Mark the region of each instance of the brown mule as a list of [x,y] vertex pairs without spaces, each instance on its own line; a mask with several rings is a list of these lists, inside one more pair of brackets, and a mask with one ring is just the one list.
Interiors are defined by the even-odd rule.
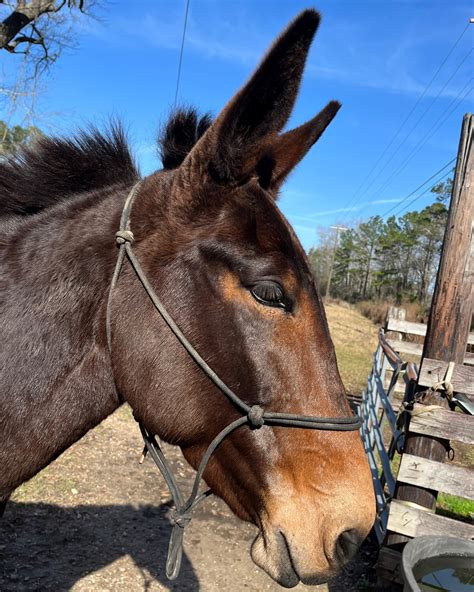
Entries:
[[[157,314],[130,268],[124,267],[114,294],[113,353],[110,357],[106,337],[107,294],[117,254],[112,240],[125,199],[138,176],[120,131],[107,138],[96,133],[71,140],[44,140],[19,158],[0,165],[0,284],[1,288],[0,419],[0,500],[5,500],[22,481],[27,480],[126,400],[147,430],[180,447],[190,463],[196,468],[213,437],[241,415],[196,365]],[[293,107],[311,40],[319,22],[318,14],[310,10],[299,15],[275,43],[256,72],[213,122],[197,121],[193,113],[176,115],[164,136],[164,169],[142,180],[131,215],[135,253],[156,292],[185,335],[214,370],[245,403],[276,412],[334,418],[350,415],[321,302],[303,249],[275,204],[279,186],[328,125],[340,106],[333,101],[314,119],[294,130],[280,134]],[[252,549],[253,560],[284,586],[319,582],[338,570],[370,530],[374,516],[374,501],[368,465],[357,433],[295,429],[266,425],[254,431],[244,424],[228,436],[216,450],[204,472],[205,481],[243,519],[253,521],[260,530]]]

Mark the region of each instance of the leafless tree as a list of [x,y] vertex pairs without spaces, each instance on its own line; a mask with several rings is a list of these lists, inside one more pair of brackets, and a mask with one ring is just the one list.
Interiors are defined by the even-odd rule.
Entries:
[[28,103],[27,111],[33,109],[39,77],[57,60],[63,50],[74,46],[74,27],[78,16],[89,15],[97,0],[0,0],[0,52],[19,55],[13,69],[9,68],[9,76],[2,77],[7,80],[0,87],[0,94],[11,109],[21,98],[24,104]]
[[0,24],[0,48],[12,53],[20,53],[31,52],[34,46],[40,47],[40,61],[45,65],[56,58],[57,51],[51,54],[51,45],[58,45],[55,30],[58,25],[63,25],[68,18],[65,12],[75,10],[79,12],[86,13],[86,0],[18,0],[12,1],[0,0],[6,15]]

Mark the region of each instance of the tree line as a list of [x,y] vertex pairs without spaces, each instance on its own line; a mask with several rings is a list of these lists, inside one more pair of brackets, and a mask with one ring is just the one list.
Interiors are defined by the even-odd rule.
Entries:
[[448,211],[446,206],[452,190],[452,178],[435,186],[431,190],[436,196],[436,201],[420,211],[408,212],[399,217],[392,216],[384,220],[379,216],[375,216],[348,229],[340,229],[336,232],[321,230],[319,246],[310,249],[309,256],[320,291],[324,294],[351,302],[363,300],[389,300],[399,304],[405,301],[416,301],[425,306],[429,303],[439,261]]
[[0,120],[0,159],[4,156],[12,155],[22,146],[26,145],[32,142],[34,138],[42,135],[41,131],[34,126],[22,126],[18,125],[8,126],[6,122]]

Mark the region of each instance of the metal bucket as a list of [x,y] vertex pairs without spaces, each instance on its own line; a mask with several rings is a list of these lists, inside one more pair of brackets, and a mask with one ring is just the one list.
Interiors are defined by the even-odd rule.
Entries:
[[[414,571],[422,569],[423,564],[428,565],[430,564],[435,565],[437,561],[447,567],[451,557],[453,563],[462,563],[462,568],[473,570],[474,568],[474,541],[462,539],[439,536],[422,536],[414,539],[407,543],[402,554],[402,574],[404,582],[404,592],[420,592],[423,590],[417,581],[417,577]],[[447,590],[456,588],[445,588]],[[474,571],[473,572],[473,583],[474,581]],[[461,586],[459,589],[465,590]],[[444,588],[438,588],[440,591]]]

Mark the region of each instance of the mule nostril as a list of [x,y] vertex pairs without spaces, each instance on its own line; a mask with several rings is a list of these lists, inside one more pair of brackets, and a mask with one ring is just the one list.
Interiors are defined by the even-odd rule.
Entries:
[[336,544],[336,557],[341,564],[344,564],[355,556],[363,539],[363,538],[357,529],[350,529],[341,533],[338,538]]

